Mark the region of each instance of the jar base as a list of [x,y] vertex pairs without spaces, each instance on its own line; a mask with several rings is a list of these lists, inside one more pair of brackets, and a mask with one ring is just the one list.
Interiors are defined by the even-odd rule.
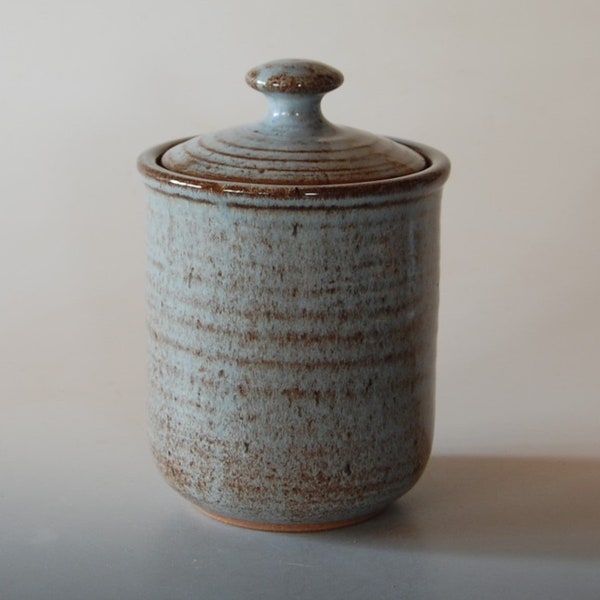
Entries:
[[200,506],[195,506],[205,515],[215,520],[238,527],[264,531],[288,533],[302,533],[323,531],[341,528],[361,523],[378,515],[385,510],[386,506],[377,510],[351,519],[320,523],[274,523],[250,521],[228,517],[212,512]]

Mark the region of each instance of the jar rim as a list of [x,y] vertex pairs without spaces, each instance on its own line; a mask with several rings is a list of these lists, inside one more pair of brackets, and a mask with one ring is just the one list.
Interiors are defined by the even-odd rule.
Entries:
[[423,156],[427,164],[422,170],[392,178],[362,182],[312,185],[263,184],[257,183],[214,180],[183,174],[164,167],[161,161],[162,155],[171,148],[192,138],[186,137],[161,144],[148,149],[139,156],[137,166],[147,185],[175,197],[212,204],[224,203],[228,205],[273,208],[288,208],[367,207],[403,203],[430,194],[443,186],[450,173],[450,162],[446,155],[432,147],[419,143],[392,137],[387,138],[393,142],[407,146]]

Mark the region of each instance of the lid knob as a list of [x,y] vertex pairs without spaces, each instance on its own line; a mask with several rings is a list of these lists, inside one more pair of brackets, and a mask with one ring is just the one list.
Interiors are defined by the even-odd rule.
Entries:
[[321,62],[297,59],[284,59],[266,63],[250,70],[246,76],[246,82],[253,88],[264,93],[282,93],[291,94],[322,95],[339,87],[343,82],[343,75],[340,71]]
[[297,126],[312,130],[330,126],[321,113],[320,103],[324,94],[339,87],[343,82],[343,76],[340,71],[321,62],[297,59],[284,59],[266,63],[250,70],[246,76],[246,82],[253,88],[265,94],[269,103],[269,113],[262,124],[274,128],[281,127],[292,128]]

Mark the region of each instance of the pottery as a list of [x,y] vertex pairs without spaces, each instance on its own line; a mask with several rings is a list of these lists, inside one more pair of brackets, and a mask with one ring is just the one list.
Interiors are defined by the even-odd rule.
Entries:
[[176,490],[216,519],[252,528],[289,531],[321,530],[358,522],[380,511],[415,485],[428,460],[432,442],[439,270],[439,218],[442,187],[450,171],[447,157],[426,145],[376,135],[330,123],[319,110],[322,96],[343,83],[340,71],[313,61],[284,60],[266,64],[248,72],[247,82],[267,96],[269,111],[261,122],[193,138],[165,143],[142,154],[138,164],[148,190],[147,285],[149,340],[149,427],[152,450],[163,475]]

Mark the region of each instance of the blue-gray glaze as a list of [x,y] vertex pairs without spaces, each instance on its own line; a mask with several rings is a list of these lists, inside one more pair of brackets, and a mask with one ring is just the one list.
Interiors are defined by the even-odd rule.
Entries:
[[432,443],[439,269],[439,220],[441,189],[450,169],[446,157],[423,145],[385,140],[423,158],[416,171],[367,186],[336,184],[277,185],[263,179],[210,180],[188,172],[178,173],[162,164],[163,153],[182,144],[165,144],[142,155],[139,165],[148,187],[148,287],[150,358],[150,438],[157,463],[172,486],[203,509],[219,517],[251,526],[286,529],[319,528],[351,521],[373,514],[407,491],[417,481],[427,461]]

